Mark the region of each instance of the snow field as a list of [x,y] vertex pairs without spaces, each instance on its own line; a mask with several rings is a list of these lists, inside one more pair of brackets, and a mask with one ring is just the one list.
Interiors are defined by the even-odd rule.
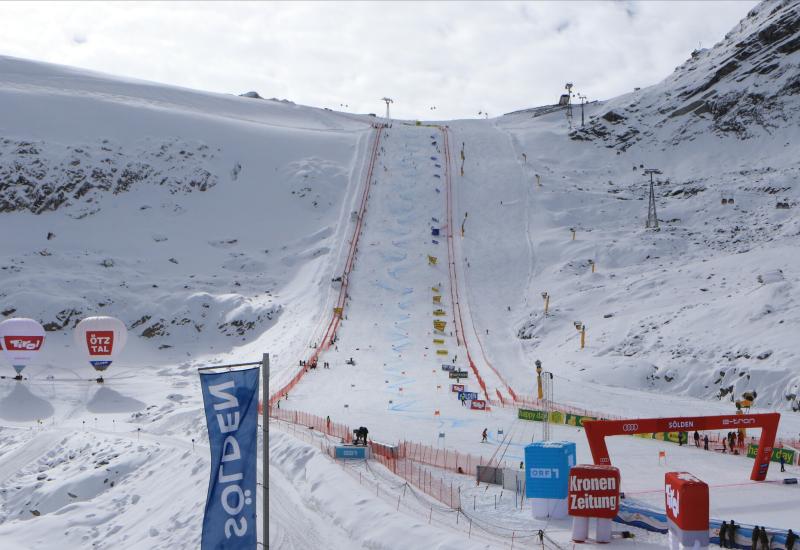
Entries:
[[[615,415],[636,417],[729,413],[742,391],[758,389],[757,410],[781,410],[780,436],[800,434],[800,417],[789,411],[798,391],[797,216],[796,92],[798,51],[779,25],[796,20],[797,3],[765,3],[713,49],[698,51],[664,83],[587,107],[587,130],[569,129],[562,111],[520,113],[489,121],[448,121],[448,152],[437,129],[395,122],[385,135],[344,319],[335,346],[322,357],[332,368],[312,370],[281,404],[364,427],[379,441],[413,440],[518,465],[524,445],[541,436],[541,424],[517,420],[514,407],[471,412],[456,401],[441,362],[466,367],[466,351],[455,335],[449,280],[455,282],[470,355],[487,383],[488,393],[533,394],[535,359],[555,375],[555,401]],[[26,369],[23,384],[0,377],[0,532],[3,548],[196,548],[208,473],[196,368],[211,363],[249,361],[271,352],[273,389],[292,377],[327,323],[338,292],[329,281],[342,271],[365,173],[373,120],[278,102],[211,94],[0,57],[0,179],[19,183],[0,189],[0,231],[14,236],[1,256],[0,314],[37,317],[51,327],[40,362]],[[273,544],[282,548],[347,547],[502,547],[508,530],[539,525],[502,497],[495,511],[496,487],[478,486],[465,476],[461,505],[489,530],[474,541],[448,511],[426,524],[429,499],[402,495],[402,482],[371,463],[337,467],[312,445],[277,430],[273,440]],[[797,527],[797,486],[782,485],[774,463],[767,483],[749,483],[750,459],[622,436],[608,443],[628,498],[661,508],[664,471],[686,469],[711,484],[712,516],[773,527]],[[100,388],[87,380],[94,374],[72,347],[71,328],[80,317],[94,314],[115,315],[131,327],[131,343]],[[644,232],[647,184],[642,167],[662,168],[656,187],[661,232]],[[440,284],[447,323],[443,346],[434,345],[432,287]],[[581,429],[553,425],[553,438],[577,441],[579,462],[591,461]],[[432,226],[451,236],[453,251],[432,242]],[[588,325],[587,349],[580,350],[573,320]],[[558,543],[568,543],[567,524],[546,526]],[[542,317],[542,291],[551,293],[550,316]],[[662,544],[662,536],[614,544]],[[728,74],[718,72],[733,57],[740,63]],[[458,153],[464,143],[465,175],[460,175]],[[479,391],[471,372],[467,389]]]

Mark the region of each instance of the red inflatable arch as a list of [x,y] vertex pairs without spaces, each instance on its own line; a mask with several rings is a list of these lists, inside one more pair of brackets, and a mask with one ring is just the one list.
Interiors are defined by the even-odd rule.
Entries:
[[761,435],[758,449],[750,479],[756,481],[762,481],[766,478],[780,417],[780,413],[764,413],[758,414],[685,417],[611,420],[587,420],[583,422],[594,463],[600,465],[611,465],[605,437],[615,435],[630,435],[642,433],[716,430],[714,429],[761,428]]

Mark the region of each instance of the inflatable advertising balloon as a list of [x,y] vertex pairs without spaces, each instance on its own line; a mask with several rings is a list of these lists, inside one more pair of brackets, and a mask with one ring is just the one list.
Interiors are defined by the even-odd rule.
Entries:
[[117,354],[124,348],[127,338],[127,329],[123,322],[116,318],[104,316],[83,318],[75,328],[74,336],[76,344],[79,350],[84,350],[88,355],[90,363],[98,371],[104,371],[109,367]]
[[11,318],[0,323],[0,343],[4,355],[11,364],[17,373],[17,379],[22,380],[21,372],[36,355],[42,347],[45,336],[44,328],[37,321],[27,318]]

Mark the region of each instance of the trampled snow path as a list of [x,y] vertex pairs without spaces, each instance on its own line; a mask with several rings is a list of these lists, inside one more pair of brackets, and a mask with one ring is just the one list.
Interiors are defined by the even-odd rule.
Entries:
[[[395,124],[384,141],[356,268],[351,278],[350,307],[339,331],[336,347],[322,356],[321,360],[330,362],[332,370],[316,369],[293,392],[285,406],[296,406],[324,416],[329,414],[345,422],[360,416],[372,416],[383,409],[407,427],[410,436],[416,420],[432,418],[436,409],[442,412],[436,423],[445,426],[452,421],[460,423],[467,419],[452,419],[452,413],[462,408],[449,391],[449,379],[442,375],[441,362],[453,362],[466,369],[466,356],[458,347],[449,325],[442,336],[434,335],[432,311],[441,307],[450,316],[452,311],[445,288],[448,283],[447,253],[443,227],[446,211],[441,135],[436,129]],[[432,287],[438,287],[443,297],[440,305],[434,304]],[[443,346],[435,345],[432,339],[442,337],[447,343]],[[437,265],[429,265],[428,255],[437,257]],[[474,391],[480,391],[474,380],[467,380]],[[351,356],[356,362],[355,367],[344,364]],[[436,355],[436,349],[447,349],[447,355]],[[432,229],[440,229],[440,237],[432,236]]]
[[298,550],[310,548],[365,548],[387,550],[407,548],[428,548],[446,550],[463,548],[487,550],[505,548],[502,539],[492,540],[482,536],[470,540],[463,530],[445,524],[445,518],[453,515],[438,513],[437,521],[429,524],[428,511],[431,504],[438,505],[423,495],[404,494],[401,481],[378,465],[336,465],[317,448],[286,433],[279,426],[270,433],[271,458],[275,458],[271,474],[279,491],[270,508],[276,510],[273,520],[277,529],[271,532],[271,546],[283,550]]
[[[458,195],[459,189],[464,183],[464,174],[463,167],[466,163],[466,144],[462,141],[457,158],[452,150],[458,147],[457,140],[455,147],[450,141],[450,131],[448,127],[445,133],[449,149],[447,181],[448,243],[449,247],[448,255],[451,270],[450,283],[459,299],[456,309],[457,322],[461,328],[465,346],[469,350],[469,358],[487,386],[488,393],[487,398],[493,401],[498,400],[501,404],[513,402],[517,393],[501,373],[488,358],[482,343],[483,335],[478,329],[470,308],[471,287],[467,278],[471,265],[468,258],[463,254],[461,240],[466,236],[466,224],[473,225],[468,219],[469,211],[459,208]],[[490,281],[483,281],[483,288],[488,290],[491,301],[496,301],[494,294],[498,286]],[[482,149],[480,154],[493,159],[492,151]],[[456,172],[457,159],[453,164],[452,158],[461,159],[461,164]],[[461,231],[456,229],[457,220],[461,220]],[[486,336],[489,337],[489,329],[485,328]],[[486,260],[491,263],[492,257]],[[527,224],[527,216],[523,223]],[[502,250],[497,246],[496,251]]]

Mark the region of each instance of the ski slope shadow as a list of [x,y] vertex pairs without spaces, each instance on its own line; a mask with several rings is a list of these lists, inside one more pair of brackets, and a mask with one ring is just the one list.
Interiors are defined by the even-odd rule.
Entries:
[[86,407],[89,412],[98,413],[111,413],[134,412],[143,409],[146,405],[142,402],[134,398],[126,396],[110,388],[103,386],[98,389],[87,403]]
[[0,418],[7,420],[20,422],[48,418],[54,414],[54,409],[50,402],[33,394],[27,386],[21,383],[15,383],[11,391],[0,399]]

